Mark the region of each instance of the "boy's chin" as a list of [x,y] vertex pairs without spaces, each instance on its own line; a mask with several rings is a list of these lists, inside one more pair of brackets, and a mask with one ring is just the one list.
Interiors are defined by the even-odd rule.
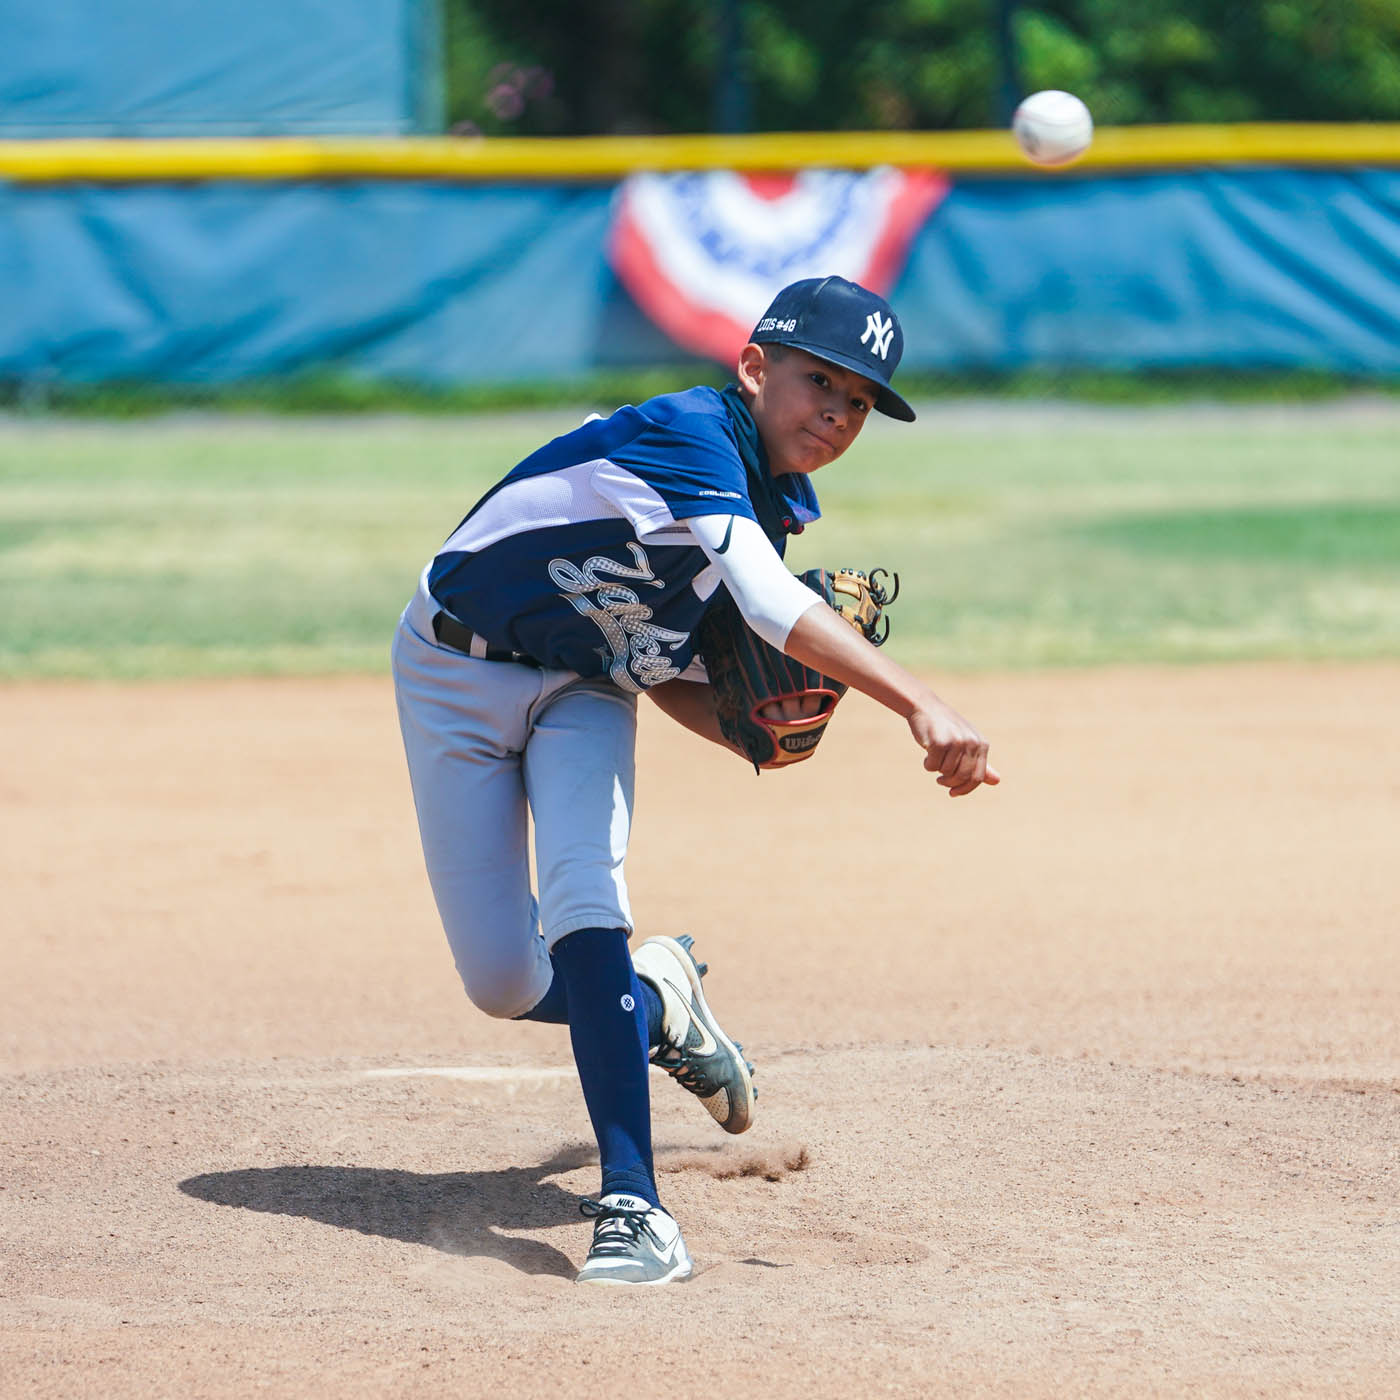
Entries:
[[814,473],[836,458],[815,457],[806,457],[793,462],[783,469],[785,473],[807,475]]
[[776,457],[770,454],[771,471],[775,475],[796,474],[807,475],[815,472],[836,458],[828,458],[824,453],[794,453],[784,457]]

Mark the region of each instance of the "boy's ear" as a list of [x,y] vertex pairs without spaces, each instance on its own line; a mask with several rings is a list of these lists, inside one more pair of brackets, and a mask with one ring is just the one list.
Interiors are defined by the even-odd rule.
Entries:
[[762,385],[767,366],[767,356],[762,346],[750,342],[744,346],[739,355],[736,372],[740,387],[750,394],[756,394]]

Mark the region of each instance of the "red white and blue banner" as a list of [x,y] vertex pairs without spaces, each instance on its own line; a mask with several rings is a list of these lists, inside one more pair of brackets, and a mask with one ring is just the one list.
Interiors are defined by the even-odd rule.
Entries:
[[757,175],[726,172],[633,175],[620,186],[608,240],[608,257],[619,280],[652,321],[680,347],[731,366],[773,294],[794,280],[837,274],[887,295],[902,271],[913,239],[949,190],[949,181],[940,172],[883,167],[863,172],[808,170],[789,175]]

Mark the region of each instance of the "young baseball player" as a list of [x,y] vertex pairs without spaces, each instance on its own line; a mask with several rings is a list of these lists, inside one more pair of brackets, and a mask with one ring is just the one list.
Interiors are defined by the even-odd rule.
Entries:
[[[737,382],[722,392],[702,386],[622,408],[555,439],[517,465],[473,507],[425,569],[392,644],[396,694],[428,876],[469,999],[491,1016],[566,1023],[601,1158],[600,1196],[581,1205],[595,1232],[579,1282],[656,1285],[687,1277],[693,1267],[679,1228],[658,1197],[651,1150],[648,1061],[664,1068],[732,1134],[751,1125],[755,1101],[751,1066],[710,1010],[688,938],[650,937],[629,954],[632,921],[623,871],[632,813],[636,698],[646,693],[674,720],[727,747],[692,639],[708,602],[723,583],[752,630],[792,657],[866,692],[906,721],[926,767],[954,797],[999,780],[981,734],[914,677],[878,651],[782,565],[785,540],[820,514],[809,476],[847,451],[872,409],[909,422],[915,414],[889,384],[904,347],[899,322],[885,300],[839,277],[799,281],[780,292],[738,358]],[[527,815],[533,817],[538,889],[532,894],[527,863]]]

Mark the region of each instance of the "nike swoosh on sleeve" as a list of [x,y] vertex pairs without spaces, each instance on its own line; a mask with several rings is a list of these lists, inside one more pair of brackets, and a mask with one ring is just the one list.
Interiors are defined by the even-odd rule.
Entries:
[[730,515],[723,539],[714,552],[720,554],[726,553],[730,543],[735,517]]

